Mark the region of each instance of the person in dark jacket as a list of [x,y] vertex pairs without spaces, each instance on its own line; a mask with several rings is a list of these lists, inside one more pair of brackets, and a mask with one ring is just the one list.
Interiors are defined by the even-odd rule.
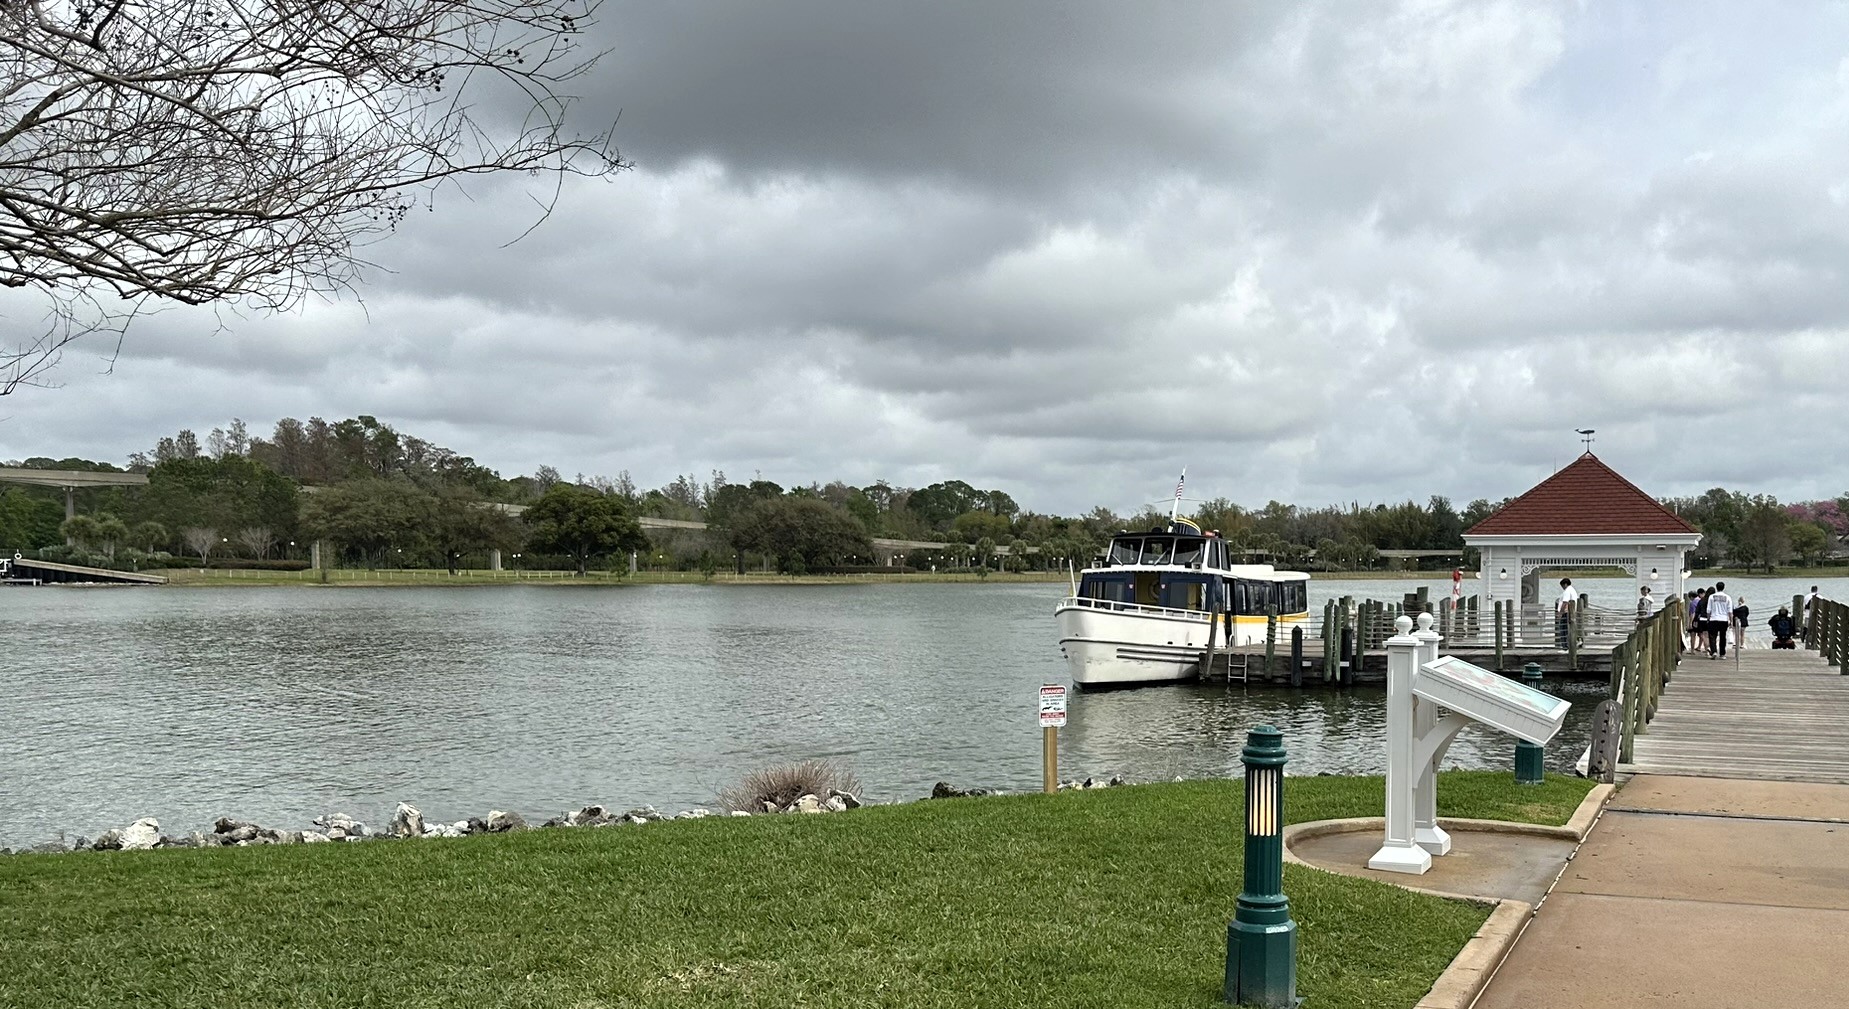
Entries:
[[1774,635],[1773,648],[1788,649],[1795,649],[1793,638],[1796,630],[1795,622],[1789,612],[1787,607],[1780,607],[1778,613],[1771,618],[1768,623]]

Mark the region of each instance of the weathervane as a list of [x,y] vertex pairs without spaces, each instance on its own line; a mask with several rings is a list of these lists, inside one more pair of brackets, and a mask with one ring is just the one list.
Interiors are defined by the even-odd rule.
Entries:
[[1595,429],[1575,429],[1576,433],[1580,435],[1585,451],[1590,453],[1590,446],[1594,439]]

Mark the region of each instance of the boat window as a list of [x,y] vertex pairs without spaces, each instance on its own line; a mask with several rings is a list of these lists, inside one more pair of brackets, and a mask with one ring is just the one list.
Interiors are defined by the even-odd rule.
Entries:
[[1148,565],[1171,564],[1175,541],[1169,537],[1150,537],[1144,541],[1141,563]]
[[1268,607],[1278,602],[1274,590],[1276,586],[1272,582],[1241,579],[1236,583],[1240,597],[1237,601],[1237,612],[1242,615],[1265,615]]
[[1173,564],[1192,567],[1197,565],[1201,559],[1204,550],[1205,540],[1179,539],[1176,542]]
[[1204,610],[1205,586],[1202,582],[1177,579],[1171,579],[1163,583],[1161,591],[1161,605],[1170,609]]
[[1112,541],[1109,557],[1109,563],[1113,565],[1132,565],[1137,563],[1142,545],[1142,540],[1138,538],[1119,538]]
[[1109,577],[1087,576],[1081,583],[1079,594],[1081,597],[1114,602],[1133,602],[1133,584],[1129,577]]
[[1282,599],[1280,606],[1280,612],[1287,613],[1304,613],[1308,611],[1307,598],[1307,582],[1300,580],[1294,580],[1280,584]]

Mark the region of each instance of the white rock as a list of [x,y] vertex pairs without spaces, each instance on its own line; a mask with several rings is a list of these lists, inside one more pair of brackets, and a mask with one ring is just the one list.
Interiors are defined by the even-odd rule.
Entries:
[[393,819],[393,833],[401,837],[419,837],[425,833],[425,826],[421,812],[416,806],[401,802],[397,804]]
[[504,832],[528,829],[526,821],[517,813],[495,810],[491,810],[486,820],[487,830],[491,832]]
[[144,818],[136,821],[121,832],[121,849],[126,850],[143,850],[152,849],[160,839],[158,821],[152,818]]
[[748,817],[752,815],[750,812],[742,810],[733,810],[729,812],[729,816],[734,817]]
[[326,834],[315,831],[303,831],[301,838],[302,843],[325,843],[330,841],[330,837]]
[[807,814],[814,813],[821,813],[826,811],[821,799],[812,794],[806,794],[799,797],[791,807],[791,811]]
[[831,796],[822,802],[824,810],[831,812],[843,812],[850,808],[841,796]]
[[693,808],[695,809],[685,810],[678,814],[676,818],[681,819],[704,818],[714,815],[711,810],[704,808]]

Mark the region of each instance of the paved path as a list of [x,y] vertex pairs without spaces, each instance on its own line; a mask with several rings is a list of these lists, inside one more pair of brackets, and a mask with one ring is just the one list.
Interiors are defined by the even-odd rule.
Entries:
[[[1752,1005],[1849,1006],[1849,973],[1841,962],[1849,943],[1849,786],[1644,775],[1625,783],[1476,1005],[1478,1009],[1531,1009],[1535,1007],[1726,1009]],[[1688,686],[1680,672],[1670,690]]]
[[1738,659],[1714,660],[1690,652],[1663,691],[1656,718],[1636,737],[1632,764],[1621,766],[1619,771],[1749,779],[1849,783],[1849,679],[1812,651],[1748,649]]

